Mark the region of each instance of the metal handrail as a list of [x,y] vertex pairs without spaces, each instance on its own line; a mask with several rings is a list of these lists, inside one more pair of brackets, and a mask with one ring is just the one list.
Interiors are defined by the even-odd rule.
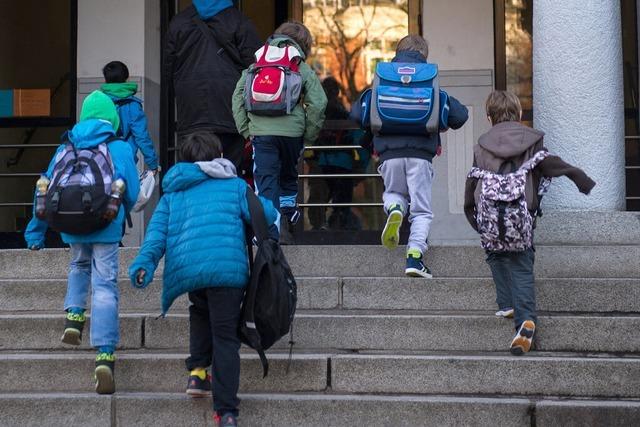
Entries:
[[37,173],[0,173],[0,178],[19,178],[38,177],[42,175],[43,174]]
[[373,202],[369,203],[365,202],[359,203],[301,203],[297,205],[302,208],[317,207],[382,207],[384,203],[378,202]]
[[61,145],[59,144],[30,144],[26,145],[22,144],[0,144],[0,149],[20,149],[25,148],[23,149],[32,148],[55,148]]
[[327,175],[319,174],[302,174],[298,176],[301,179],[323,179],[328,178],[332,179],[355,178],[381,178],[381,175],[377,174],[325,174]]

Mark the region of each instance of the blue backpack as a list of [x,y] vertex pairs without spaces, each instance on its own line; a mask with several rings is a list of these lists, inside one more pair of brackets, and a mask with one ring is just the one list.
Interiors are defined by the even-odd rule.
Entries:
[[448,96],[446,92],[440,91],[437,64],[425,63],[381,62],[377,64],[376,71],[372,87],[362,94],[360,100],[361,112],[360,123],[363,128],[371,128],[374,135],[395,134],[424,135],[428,133],[435,133],[447,129],[449,107]]

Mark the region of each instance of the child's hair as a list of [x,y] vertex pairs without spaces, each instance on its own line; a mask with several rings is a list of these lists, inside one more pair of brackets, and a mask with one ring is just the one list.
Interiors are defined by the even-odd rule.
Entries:
[[310,54],[313,43],[313,38],[308,28],[298,21],[289,21],[282,24],[276,29],[274,34],[278,35],[279,34],[287,36],[297,43],[303,51],[304,55],[307,56]]
[[180,161],[185,162],[211,161],[212,160],[221,157],[223,151],[221,142],[217,135],[211,132],[200,131],[188,134],[182,138],[180,146]]
[[117,61],[112,61],[105,65],[102,70],[106,83],[122,83],[126,82],[129,77],[129,71],[127,67],[123,62]]
[[513,121],[520,121],[521,117],[522,107],[519,98],[513,92],[500,90],[496,90],[490,94],[486,102],[486,115],[490,118],[492,125],[495,125],[502,122]]
[[427,40],[421,36],[417,35],[408,35],[403,38],[399,41],[396,49],[396,53],[403,51],[417,51],[422,54],[426,58],[424,59],[428,58],[429,52],[429,46]]

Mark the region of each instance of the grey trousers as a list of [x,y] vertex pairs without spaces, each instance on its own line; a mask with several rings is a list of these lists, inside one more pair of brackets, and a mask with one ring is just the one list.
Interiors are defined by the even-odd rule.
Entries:
[[417,158],[397,158],[384,161],[377,170],[383,178],[385,189],[383,196],[384,207],[386,213],[393,205],[399,205],[405,214],[409,211],[410,233],[407,249],[418,249],[423,255],[427,249],[427,239],[433,217],[431,202],[432,193],[431,189],[434,175],[433,167],[430,161]]
[[535,255],[534,248],[521,252],[487,252],[487,262],[491,270],[496,288],[497,300],[500,309],[511,307],[515,309],[514,319],[516,330],[526,320],[537,322],[535,292],[534,267]]

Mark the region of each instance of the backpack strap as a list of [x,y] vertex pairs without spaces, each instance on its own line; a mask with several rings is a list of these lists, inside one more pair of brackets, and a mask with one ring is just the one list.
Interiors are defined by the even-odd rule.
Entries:
[[260,201],[251,188],[247,186],[246,197],[251,218],[251,226],[259,245],[264,241],[268,240],[269,236],[268,227],[263,207]]
[[214,29],[208,25],[198,16],[194,16],[192,20],[197,26],[203,35],[219,47],[217,53],[220,57],[222,53],[226,52],[228,56],[229,62],[239,73],[247,67],[242,60],[235,47],[228,42],[223,41]]

